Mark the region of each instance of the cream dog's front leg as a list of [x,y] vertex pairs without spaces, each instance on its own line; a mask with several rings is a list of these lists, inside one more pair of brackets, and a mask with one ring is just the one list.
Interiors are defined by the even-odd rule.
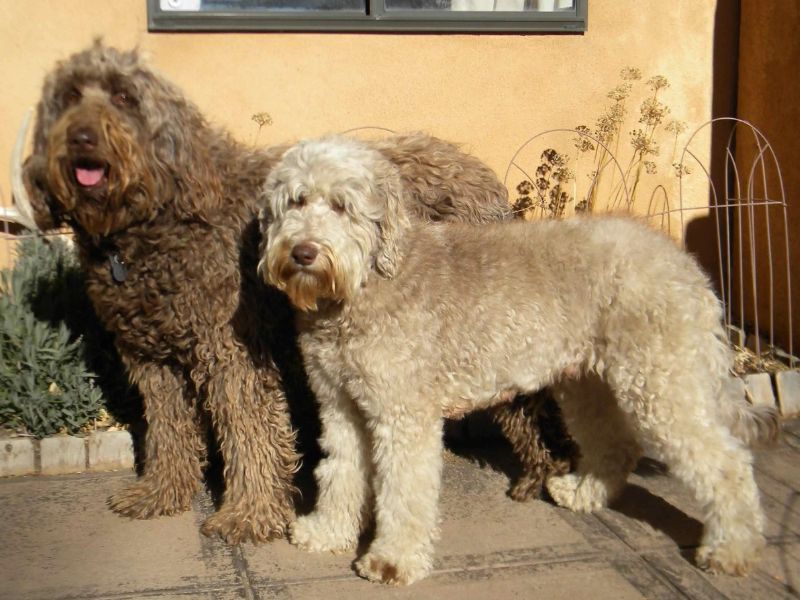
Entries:
[[397,409],[368,419],[367,426],[371,433],[374,469],[376,536],[367,553],[357,561],[356,568],[362,576],[373,581],[401,585],[409,584],[428,575],[433,567],[433,543],[438,536],[438,503],[442,465],[442,417],[427,410],[402,407],[397,403],[390,402],[385,405]]
[[371,469],[367,431],[363,417],[351,399],[341,389],[331,390],[315,390],[319,402],[322,427],[320,446],[327,456],[321,460],[314,473],[318,486],[318,496],[315,510],[308,515],[299,517],[290,527],[290,541],[302,549],[313,552],[342,552],[354,549],[369,514],[371,491],[369,485]]

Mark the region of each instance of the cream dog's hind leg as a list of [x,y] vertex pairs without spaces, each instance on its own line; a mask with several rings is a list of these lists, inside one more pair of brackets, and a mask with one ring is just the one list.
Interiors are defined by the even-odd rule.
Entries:
[[547,490],[557,504],[581,512],[590,512],[605,507],[623,488],[641,453],[628,419],[621,411],[608,385],[594,374],[586,374],[577,379],[567,378],[553,387],[553,393],[562,409],[567,427],[579,446],[581,451],[576,472],[550,477],[546,483]]

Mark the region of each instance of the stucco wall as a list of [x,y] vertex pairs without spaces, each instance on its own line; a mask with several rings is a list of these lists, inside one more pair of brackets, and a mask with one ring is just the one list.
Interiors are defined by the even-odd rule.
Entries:
[[[151,64],[178,84],[212,120],[227,126],[240,140],[271,143],[370,125],[401,131],[420,129],[463,144],[502,175],[516,149],[532,135],[549,128],[592,125],[608,101],[605,93],[617,84],[620,69],[628,65],[640,68],[646,77],[661,73],[672,83],[661,97],[672,107],[672,116],[695,127],[711,117],[714,2],[634,0],[589,0],[589,30],[583,35],[429,35],[264,33],[258,34],[147,33],[145,0],[32,0],[28,2],[3,1],[0,28],[0,76],[6,84],[0,102],[0,164],[7,165],[18,125],[26,109],[36,102],[44,75],[54,62],[89,44],[94,36],[102,35],[107,43],[124,47],[138,45],[150,56]],[[252,114],[266,111],[274,121],[258,135]],[[5,168],[0,171],[1,202],[9,203],[9,177]],[[700,186],[689,202],[703,206],[707,199]],[[697,150],[702,154],[706,143],[701,137]],[[635,118],[623,131],[636,127]]]

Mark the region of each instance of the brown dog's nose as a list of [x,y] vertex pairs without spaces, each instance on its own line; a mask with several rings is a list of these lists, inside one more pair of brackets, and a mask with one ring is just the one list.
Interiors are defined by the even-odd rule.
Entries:
[[314,261],[318,253],[317,247],[309,243],[300,243],[293,247],[291,254],[292,258],[298,265],[305,266],[311,265]]
[[97,133],[92,127],[84,125],[72,126],[67,129],[68,143],[71,149],[79,151],[89,151],[94,150],[97,145],[98,139]]

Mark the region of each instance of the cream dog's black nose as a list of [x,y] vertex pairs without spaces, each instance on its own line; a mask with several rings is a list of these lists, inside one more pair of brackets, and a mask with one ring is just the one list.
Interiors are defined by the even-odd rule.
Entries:
[[302,266],[308,266],[312,264],[318,254],[317,248],[313,245],[309,243],[300,243],[293,247],[291,255],[295,263]]

